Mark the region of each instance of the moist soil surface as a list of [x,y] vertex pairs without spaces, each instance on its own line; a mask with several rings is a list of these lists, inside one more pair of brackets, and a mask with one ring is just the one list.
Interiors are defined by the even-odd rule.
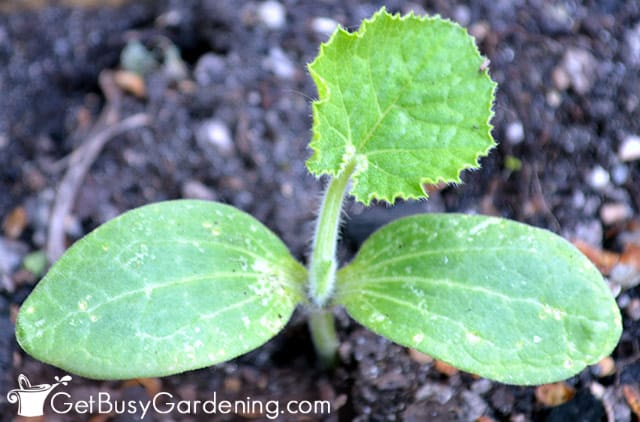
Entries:
[[[65,373],[31,359],[18,348],[14,335],[15,313],[40,277],[23,268],[23,258],[35,252],[55,255],[100,224],[129,209],[152,202],[178,198],[203,198],[231,204],[255,216],[284,239],[295,257],[306,263],[314,218],[324,182],[309,175],[303,163],[310,154],[311,101],[317,95],[306,68],[337,23],[351,30],[381,7],[383,2],[294,1],[72,1],[6,1],[0,4],[0,216],[4,220],[0,240],[0,415],[12,421],[16,410],[5,398],[22,372],[35,384],[49,382]],[[611,357],[563,383],[545,388],[508,386],[459,371],[372,334],[337,310],[341,364],[330,372],[317,366],[302,310],[297,311],[283,332],[260,348],[225,364],[160,379],[135,382],[95,381],[75,377],[66,389],[76,401],[102,391],[125,400],[144,399],[161,390],[185,400],[246,400],[330,400],[333,408],[330,415],[281,414],[277,420],[440,421],[638,421],[640,369],[640,291],[638,285],[640,233],[640,4],[636,1],[507,1],[501,0],[404,2],[387,0],[388,11],[439,14],[467,26],[490,61],[490,75],[498,84],[493,135],[499,143],[476,171],[463,173],[463,184],[432,189],[428,201],[398,203],[393,209],[381,202],[367,209],[348,200],[339,254],[340,262],[348,262],[363,239],[380,225],[406,214],[443,211],[499,215],[552,230],[581,245],[602,268],[622,310],[624,333]],[[147,415],[146,420],[269,420],[270,414],[187,415],[176,413]],[[46,420],[139,420],[140,415],[53,415],[50,409]],[[107,140],[94,157],[75,160],[71,154],[101,135]],[[82,165],[90,164],[76,189],[63,191],[65,175]],[[630,262],[621,275],[614,265],[622,256]]]

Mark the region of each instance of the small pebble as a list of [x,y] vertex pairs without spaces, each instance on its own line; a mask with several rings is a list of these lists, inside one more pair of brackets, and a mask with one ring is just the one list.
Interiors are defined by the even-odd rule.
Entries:
[[636,321],[640,320],[640,299],[636,298],[635,298],[630,301],[630,302],[626,309],[626,312],[629,317],[634,321]]
[[[633,265],[620,262],[613,266],[609,275],[610,281],[613,286],[617,286],[622,289],[632,289],[640,284],[640,271]],[[629,307],[629,302],[623,306],[621,304],[621,308]]]
[[483,41],[489,34],[491,29],[487,21],[480,21],[473,24],[469,27],[469,33],[479,42]]
[[640,159],[640,136],[630,135],[623,140],[621,145],[618,151],[618,156],[621,161],[634,161]]
[[247,95],[247,103],[253,106],[257,106],[261,103],[262,99],[262,97],[258,91],[250,91]]
[[465,5],[459,5],[454,8],[453,15],[453,19],[461,25],[467,27],[471,19],[471,11],[469,7]]
[[174,10],[169,10],[165,13],[159,16],[156,20],[157,24],[160,26],[172,27],[176,27],[185,20],[185,16],[183,14],[180,10]]
[[453,394],[453,389],[446,385],[442,385],[434,383],[428,383],[418,389],[415,394],[415,400],[418,401],[423,400],[429,398],[433,398],[437,403],[444,404],[452,398]]
[[618,295],[617,300],[618,306],[623,309],[629,306],[629,304],[631,300],[630,296],[626,293],[625,293]]
[[399,389],[406,388],[410,385],[410,381],[405,375],[400,372],[390,371],[375,378],[373,383],[378,389],[383,391]]
[[501,50],[500,54],[499,54],[503,61],[509,63],[513,61],[515,57],[515,50],[509,47],[506,47]]
[[192,199],[197,199],[213,201],[217,200],[217,195],[213,190],[202,183],[198,181],[194,180],[189,180],[182,185],[181,193],[183,198]]
[[[596,218],[588,220],[584,221],[577,224],[572,234],[572,237],[582,240],[588,244],[597,247],[601,247],[603,235],[602,223]],[[576,208],[582,208],[581,206]]]
[[477,394],[484,394],[491,390],[492,386],[492,382],[486,379],[480,379],[478,380],[473,382],[471,386],[471,391],[472,391]]
[[286,12],[284,6],[280,3],[276,1],[268,0],[258,6],[257,11],[257,17],[264,25],[270,29],[279,29],[284,26],[286,19]]
[[629,58],[631,64],[636,65],[640,65],[640,21],[631,29],[625,30],[625,44]]
[[[601,400],[602,400],[606,393],[606,390],[604,386],[596,382],[594,382],[589,386],[589,390],[593,396]],[[606,358],[604,358],[613,360],[610,357]]]
[[562,97],[560,93],[556,90],[551,90],[547,92],[546,96],[546,100],[548,105],[554,108],[556,108],[560,106],[562,102]]
[[600,210],[600,217],[604,224],[608,225],[624,221],[628,219],[631,215],[631,210],[629,206],[624,203],[607,203],[603,205]]
[[268,70],[273,72],[278,77],[282,79],[290,79],[294,76],[296,71],[295,66],[291,59],[286,54],[280,47],[270,48],[268,56],[263,63],[263,66]]
[[605,170],[602,166],[596,165],[591,171],[588,175],[587,180],[589,185],[594,189],[600,191],[605,189],[609,184],[611,178],[609,172]]
[[542,8],[542,20],[541,24],[546,31],[554,32],[567,31],[571,30],[573,23],[572,11],[568,10],[567,6],[566,6],[560,2],[549,4]]
[[506,137],[508,141],[512,144],[518,144],[524,140],[524,129],[522,124],[519,120],[508,124],[506,131]]
[[494,407],[502,413],[507,414],[511,413],[515,402],[515,397],[513,392],[505,386],[497,385],[497,386],[493,393],[491,394],[490,401],[493,407]]
[[562,68],[566,73],[570,79],[571,85],[576,92],[582,95],[586,94],[591,90],[596,78],[596,69],[597,61],[589,51],[581,48],[569,48],[565,53],[561,64]]
[[463,391],[462,396],[465,404],[464,419],[467,420],[475,421],[483,415],[486,411],[488,406],[486,402],[477,394],[473,392],[469,391]]
[[571,83],[570,77],[565,70],[561,67],[556,67],[552,72],[551,77],[554,85],[556,89],[560,91],[564,91],[568,89]]
[[18,241],[8,239],[4,237],[0,236],[0,273],[4,273],[9,274],[16,270],[20,265],[24,257],[28,252],[29,248],[26,244]]
[[13,279],[6,274],[0,272],[0,289],[3,289],[11,293],[15,292],[16,284]]
[[219,55],[212,53],[206,53],[198,59],[195,67],[194,74],[195,79],[200,86],[207,86],[214,83],[220,83],[224,82],[226,74],[226,66],[224,58]]
[[611,173],[611,177],[613,181],[616,185],[622,185],[627,181],[629,173],[629,169],[626,165],[622,164],[616,164],[612,169]]
[[63,224],[65,233],[70,236],[75,238],[79,238],[85,234],[79,217],[74,214],[70,214],[65,217]]
[[233,142],[230,130],[221,120],[211,119],[202,123],[196,132],[196,136],[199,141],[203,143],[215,146],[221,154],[226,155],[230,154],[233,149]]
[[286,198],[291,198],[293,195],[294,189],[292,184],[288,182],[284,182],[280,187],[280,191],[282,195]]
[[148,161],[148,155],[142,151],[131,148],[125,148],[122,153],[123,158],[128,166],[133,167],[142,168]]
[[311,27],[312,31],[319,35],[323,36],[328,37],[333,33],[338,26],[338,22],[330,18],[326,17],[314,17],[311,22]]

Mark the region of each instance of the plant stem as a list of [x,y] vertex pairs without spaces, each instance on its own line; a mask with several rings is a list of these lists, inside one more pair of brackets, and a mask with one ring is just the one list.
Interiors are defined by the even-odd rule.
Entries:
[[324,366],[329,367],[334,365],[338,343],[333,315],[326,307],[334,292],[336,271],[337,267],[336,252],[342,205],[348,183],[355,166],[355,162],[351,162],[336,178],[331,179],[327,187],[318,219],[316,225],[309,268],[309,296],[313,307],[309,319],[309,327],[316,352]]
[[337,239],[343,200],[348,182],[356,162],[351,162],[336,178],[332,178],[325,193],[319,217],[316,223],[311,260],[309,270],[309,295],[312,302],[319,308],[323,308],[331,297],[334,291],[335,275],[337,267],[336,256]]
[[333,315],[330,310],[324,309],[316,308],[310,313],[309,320],[309,327],[313,344],[319,359],[323,367],[328,368],[334,366],[336,359],[336,352],[339,345],[338,339],[336,333]]

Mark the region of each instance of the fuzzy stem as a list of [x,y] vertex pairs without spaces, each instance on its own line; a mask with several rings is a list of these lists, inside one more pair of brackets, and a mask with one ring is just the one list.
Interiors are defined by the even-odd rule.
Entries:
[[324,307],[333,294],[335,282],[335,275],[337,267],[336,256],[336,249],[343,201],[348,183],[356,163],[351,163],[342,171],[338,177],[331,179],[324,196],[320,214],[316,224],[313,246],[309,270],[309,295],[313,304],[320,308]]
[[333,315],[326,307],[334,292],[337,265],[336,252],[341,211],[346,189],[351,175],[355,167],[355,163],[351,162],[336,178],[331,179],[325,193],[319,217],[316,224],[309,270],[309,295],[312,306],[309,322],[309,327],[313,343],[318,356],[325,367],[331,367],[335,362],[338,343]]
[[332,368],[336,361],[336,352],[339,345],[335,327],[334,318],[330,310],[314,308],[309,316],[309,327],[313,344],[322,366],[326,368]]

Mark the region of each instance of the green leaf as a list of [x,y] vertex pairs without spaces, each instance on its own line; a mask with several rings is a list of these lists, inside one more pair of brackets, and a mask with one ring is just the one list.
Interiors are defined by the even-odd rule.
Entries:
[[462,369],[498,381],[515,384],[540,384],[567,378],[610,353],[615,346],[621,333],[621,318],[618,307],[597,269],[572,245],[551,232],[500,218],[452,214],[434,214],[403,218],[380,229],[366,241],[354,261],[338,272],[336,302],[345,306],[351,316],[366,327],[400,344],[417,349]]
[[182,200],[157,203],[130,211],[103,225],[73,245],[52,268],[21,307],[17,322],[17,337],[21,346],[34,357],[73,373],[92,378],[113,379],[167,375],[207,366],[228,360],[262,345],[282,329],[295,307],[304,298],[303,285],[307,271],[292,258],[283,243],[256,219],[232,207],[212,202]]
[[327,174],[335,176],[355,162],[351,193],[358,200],[368,205],[373,198],[393,203],[396,198],[411,198],[426,197],[423,183],[460,182],[459,173],[464,169],[478,167],[478,159],[494,145],[490,132],[491,109],[496,85],[482,68],[483,61],[472,38],[457,24],[437,17],[393,16],[382,9],[369,20],[365,20],[357,33],[348,33],[340,27],[327,43],[322,45],[319,55],[309,66],[309,71],[317,86],[319,100],[313,103],[313,138],[310,145],[314,152],[307,162],[308,169],[316,175]]

